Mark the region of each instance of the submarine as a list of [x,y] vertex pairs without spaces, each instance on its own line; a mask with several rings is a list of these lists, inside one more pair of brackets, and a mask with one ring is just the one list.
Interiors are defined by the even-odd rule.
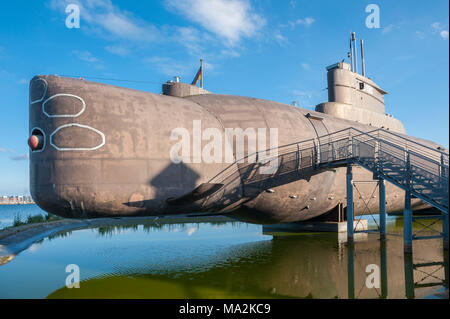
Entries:
[[[358,70],[356,38],[353,33],[350,43],[349,63],[342,61],[327,67],[328,101],[317,105],[314,111],[291,105],[256,98],[212,93],[197,85],[179,82],[179,77],[162,85],[162,93],[152,93],[78,79],[53,75],[37,75],[30,80],[29,94],[30,192],[36,204],[46,212],[69,218],[156,216],[183,214],[190,216],[209,215],[226,215],[242,221],[260,224],[272,224],[303,221],[326,217],[340,209],[346,209],[346,167],[314,167],[314,147],[309,154],[302,154],[301,169],[296,168],[264,174],[255,165],[254,152],[290,145],[303,141],[320,141],[321,137],[350,128],[365,132],[381,128],[422,144],[432,149],[445,149],[436,143],[407,135],[401,121],[386,113],[384,97],[387,93],[365,74],[363,44],[361,40],[361,74]],[[354,214],[359,215],[378,210],[378,200],[372,200],[374,184],[364,183],[358,190],[359,200],[355,199]],[[403,211],[404,191],[388,182],[386,188],[386,212]],[[373,180],[373,174],[362,167],[355,166],[353,171],[354,179],[361,181]],[[429,205],[417,198],[412,199],[412,209],[425,209]],[[238,134],[230,135],[229,131],[244,133],[242,148],[237,147]],[[292,162],[284,158],[275,163],[286,168]],[[220,139],[219,150],[210,146],[214,138]]]

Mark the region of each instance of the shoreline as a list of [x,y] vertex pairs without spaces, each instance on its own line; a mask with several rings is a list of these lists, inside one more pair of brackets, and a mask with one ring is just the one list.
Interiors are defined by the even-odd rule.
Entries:
[[150,224],[160,225],[164,224],[199,223],[216,222],[232,222],[237,220],[222,215],[190,217],[186,215],[180,215],[169,217],[120,217],[116,218],[78,219],[63,219],[54,221],[30,224],[13,227],[0,230],[0,266],[12,260],[14,256],[25,250],[36,242],[61,232],[71,231],[109,226],[137,225]]

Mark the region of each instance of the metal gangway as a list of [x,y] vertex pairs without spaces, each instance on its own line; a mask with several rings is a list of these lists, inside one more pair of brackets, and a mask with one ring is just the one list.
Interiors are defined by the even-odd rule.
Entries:
[[[354,234],[353,183],[352,165],[358,165],[372,172],[379,185],[380,236],[383,240],[386,236],[386,205],[385,180],[406,191],[403,215],[404,221],[404,249],[407,253],[412,252],[412,241],[422,239],[443,238],[444,244],[444,249],[448,249],[449,227],[448,209],[449,205],[449,152],[422,144],[403,135],[379,128],[365,132],[352,127],[316,138],[277,147],[276,157],[278,161],[278,167],[276,173],[267,175],[258,173],[259,169],[275,158],[266,155],[270,150],[261,151],[248,155],[245,159],[254,158],[247,164],[238,164],[238,169],[227,175],[227,171],[232,170],[232,165],[210,181],[226,185],[237,179],[246,187],[263,189],[264,182],[272,180],[277,176],[291,172],[297,172],[307,168],[320,169],[328,167],[347,167],[347,233],[349,242],[353,242]],[[442,219],[443,228],[438,236],[419,236],[412,234],[412,220],[431,218]],[[411,201],[413,197],[418,198],[439,210],[441,215],[416,217],[412,217]]]
[[[449,222],[448,216],[449,198],[449,154],[440,149],[435,149],[412,140],[399,134],[382,129],[378,129],[368,132],[363,132],[354,128],[350,128],[321,137],[318,142],[317,163],[318,167],[347,164],[347,207],[348,237],[349,241],[353,241],[353,201],[352,164],[357,164],[372,172],[374,176],[379,182],[380,226],[380,234],[383,239],[386,235],[386,210],[385,181],[392,183],[405,191],[405,201],[403,214],[404,222],[404,246],[405,252],[412,252],[412,240],[440,238],[444,239],[444,248],[448,250]],[[430,219],[430,216],[412,217],[411,201],[412,197],[418,198],[439,210],[441,215],[432,216],[443,220],[443,230],[438,236],[418,236],[412,234],[412,221],[423,218]]]

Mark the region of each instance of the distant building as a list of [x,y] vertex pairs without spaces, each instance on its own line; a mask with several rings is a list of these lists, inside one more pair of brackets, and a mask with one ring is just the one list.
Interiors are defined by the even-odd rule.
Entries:
[[12,205],[15,204],[34,204],[34,202],[31,196],[29,195],[0,195],[0,204]]

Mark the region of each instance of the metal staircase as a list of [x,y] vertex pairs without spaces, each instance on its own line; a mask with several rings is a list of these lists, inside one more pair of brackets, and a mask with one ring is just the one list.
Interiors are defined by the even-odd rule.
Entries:
[[[322,169],[328,167],[347,166],[347,232],[349,241],[353,241],[353,192],[352,165],[359,165],[372,172],[379,184],[380,234],[383,239],[386,235],[386,223],[385,180],[405,190],[404,225],[404,244],[406,252],[412,252],[412,239],[429,239],[431,236],[415,236],[412,232],[412,221],[421,217],[412,217],[411,198],[418,198],[440,210],[443,214],[434,217],[443,220],[443,229],[439,236],[444,238],[444,248],[448,250],[449,224],[448,214],[449,208],[449,154],[443,150],[430,147],[396,133],[381,129],[365,132],[351,127],[327,135],[277,147],[274,157],[266,155],[270,150],[256,152],[238,160],[219,173],[204,185],[216,190],[197,196],[203,200],[202,206],[206,210],[221,201],[225,204],[232,202],[238,205],[247,199],[256,196],[262,191],[298,179],[298,171]],[[278,164],[276,172],[269,174],[261,174],[261,168],[276,159]],[[243,197],[235,191],[240,184],[243,187]]]
[[[351,164],[357,164],[373,172],[375,178],[379,179],[380,203],[380,235],[383,240],[386,235],[386,216],[384,179],[405,190],[404,224],[403,228],[405,280],[407,298],[413,298],[415,288],[443,285],[448,288],[448,257],[448,252],[444,252],[444,262],[438,262],[414,264],[412,254],[412,240],[443,238],[444,250],[448,250],[449,228],[449,154],[439,149],[434,149],[395,133],[380,129],[368,132],[362,132],[352,128],[319,138],[320,151],[316,159],[319,166],[347,164],[347,209],[348,215],[347,226],[349,243],[353,242],[353,209],[348,209],[353,204]],[[414,269],[439,265],[445,272],[445,279],[426,284],[414,281]],[[435,230],[419,222],[423,219],[442,219],[442,232],[437,236],[419,236],[412,233],[412,222],[416,221],[425,228]],[[440,216],[412,216],[411,203],[411,197],[419,198],[442,212]],[[383,241],[381,241],[382,259],[381,263],[386,271],[386,263],[383,263]],[[383,296],[387,296],[387,284],[384,284],[384,292]],[[435,268],[431,275],[421,270],[427,277],[431,276],[436,270]],[[349,276],[349,291],[353,287]],[[348,258],[353,258],[350,253]],[[349,245],[351,251],[353,246]]]
[[318,160],[318,166],[342,164],[346,160],[362,166],[371,171],[376,175],[383,178],[408,192],[413,196],[421,199],[444,213],[448,213],[449,159],[449,154],[437,149],[431,148],[395,133],[381,129],[368,132],[363,132],[353,128],[342,130],[319,138],[320,150]]
[[[384,184],[385,180],[405,190],[404,227],[404,243],[406,252],[412,252],[412,240],[429,238],[414,236],[412,232],[412,222],[411,197],[418,198],[441,211],[441,215],[435,216],[443,220],[443,230],[438,237],[444,237],[444,247],[448,250],[449,164],[449,154],[440,149],[435,149],[396,133],[381,129],[365,132],[352,127],[319,137],[278,147],[276,157],[271,158],[266,155],[269,150],[253,153],[231,165],[212,179],[209,183],[222,185],[221,191],[225,193],[239,182],[243,187],[245,196],[251,196],[253,192],[268,188],[274,183],[275,177],[281,177],[307,169],[319,169],[327,167],[347,166],[347,202],[348,240],[353,242],[353,194],[352,165],[359,165],[374,173],[374,178],[379,179],[380,203],[380,232],[383,239],[386,234],[386,226],[385,188]],[[273,174],[260,174],[260,169],[276,158],[278,162],[277,171]],[[215,198],[208,196],[204,203]]]
[[[439,149],[432,148],[395,133],[382,129],[378,129],[368,132],[363,132],[353,128],[343,130],[319,138],[319,153],[317,157],[318,167],[347,164],[347,195],[348,235],[349,242],[353,240],[353,205],[352,164],[357,164],[371,171],[380,184],[380,232],[383,239],[386,235],[386,215],[384,179],[405,190],[404,223],[404,251],[412,254],[412,240],[440,238],[444,239],[444,248],[448,250],[449,228],[449,154]],[[412,217],[411,202],[412,196],[420,199],[441,211],[441,215],[431,217],[443,220],[443,229],[438,236],[418,236],[412,233],[412,222],[422,217]]]

